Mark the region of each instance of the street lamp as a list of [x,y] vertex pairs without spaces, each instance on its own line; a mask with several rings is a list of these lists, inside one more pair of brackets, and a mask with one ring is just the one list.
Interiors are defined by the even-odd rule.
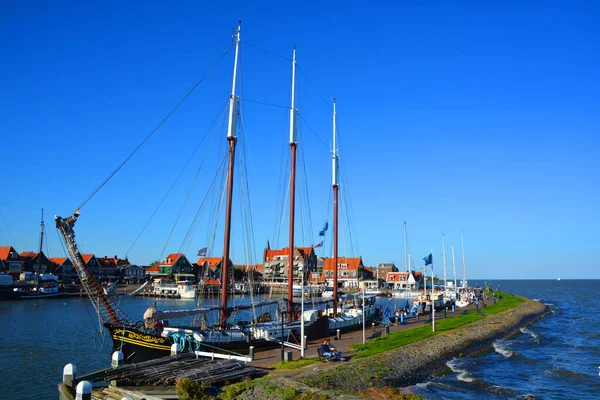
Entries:
[[281,344],[281,361],[284,361],[284,322],[285,316],[287,313],[287,311],[283,310],[281,312],[281,338],[280,336]]
[[304,265],[300,265],[299,268],[300,273],[301,271],[301,312],[300,317],[301,321],[301,358],[304,358],[305,354],[305,334],[304,336],[305,327],[303,315],[304,315]]

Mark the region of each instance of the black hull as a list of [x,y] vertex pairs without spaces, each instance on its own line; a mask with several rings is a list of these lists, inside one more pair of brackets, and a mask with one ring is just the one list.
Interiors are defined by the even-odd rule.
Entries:
[[40,294],[22,294],[19,298],[25,300],[36,299],[46,299],[61,298],[66,297],[66,293],[64,292],[59,292],[61,293]]
[[[124,354],[124,363],[135,363],[149,360],[170,355],[171,347],[174,343],[171,337],[165,337],[139,329],[130,327],[125,328],[118,326],[113,326],[109,324],[105,324],[113,341],[113,352],[120,351]],[[262,340],[252,340],[247,342],[238,341],[230,342],[223,342],[216,344],[212,343],[204,348],[201,346],[198,350],[211,352],[217,349],[245,354],[249,353],[249,347],[253,345],[255,349],[273,348],[281,345],[276,342]],[[186,348],[182,352],[188,352],[190,348]]]
[[16,292],[12,290],[3,290],[1,291],[0,292],[0,301],[5,301],[18,300],[22,297],[20,292]]
[[[113,341],[113,351],[122,351],[125,363],[136,363],[170,355],[171,347],[174,343],[172,337],[164,337],[158,334],[133,327],[114,326],[110,324],[105,324]],[[280,343],[261,339],[256,340],[213,343],[203,347],[201,342],[199,350],[211,352],[219,349],[243,354],[247,354],[251,345],[256,350],[280,347]],[[329,330],[329,317],[323,316],[304,328],[308,340],[327,338],[337,333]],[[341,329],[341,333],[362,328],[362,325]],[[364,322],[369,325],[378,318],[372,318]],[[300,344],[300,334],[298,329],[296,340]],[[188,347],[183,352],[190,351]]]

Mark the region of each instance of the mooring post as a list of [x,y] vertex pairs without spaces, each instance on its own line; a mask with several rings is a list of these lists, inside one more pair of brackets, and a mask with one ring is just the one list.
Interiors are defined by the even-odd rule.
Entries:
[[67,385],[68,387],[72,387],[74,381],[76,377],[76,367],[74,364],[70,363],[63,368],[63,384]]
[[385,325],[385,335],[389,335],[390,333],[390,327],[389,325]]
[[338,340],[342,339],[341,338],[341,336],[340,329],[337,329],[336,334],[337,341]]
[[252,359],[250,360],[254,360],[254,346],[250,346],[249,349],[249,357]]
[[86,381],[82,381],[77,384],[76,391],[76,395],[75,400],[91,400],[92,392],[92,385],[90,382]]
[[372,326],[372,332],[375,333],[375,324],[373,321]]
[[121,351],[117,351],[112,354],[112,360],[111,365],[114,369],[115,368],[124,364],[124,355]]

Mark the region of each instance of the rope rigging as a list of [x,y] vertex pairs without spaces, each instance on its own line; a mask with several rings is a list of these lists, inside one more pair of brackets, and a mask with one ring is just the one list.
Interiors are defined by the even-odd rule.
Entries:
[[133,150],[101,184],[76,208],[79,210],[107,183],[137,152],[160,128],[171,116],[188,98],[193,92],[204,80],[208,75],[220,62],[234,46],[230,46],[207,71],[204,76],[201,77],[184,96],[167,114],[149,134]]
[[[133,248],[147,228],[172,191],[194,157],[202,144],[203,144],[208,134],[212,129],[220,115],[222,115],[227,104],[227,102],[225,102],[220,112],[215,118],[206,132],[190,156],[161,200],[138,235],[133,242],[125,254],[125,258]],[[207,150],[199,168],[198,172],[202,167],[208,155],[210,149],[215,140],[215,134],[213,134]],[[162,259],[162,255],[161,253],[158,260]]]

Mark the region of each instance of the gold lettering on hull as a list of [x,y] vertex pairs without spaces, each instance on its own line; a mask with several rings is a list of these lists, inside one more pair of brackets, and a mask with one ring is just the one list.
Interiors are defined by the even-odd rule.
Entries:
[[140,340],[148,343],[163,344],[167,343],[165,338],[149,335],[140,334],[126,329],[115,329],[113,332],[113,338],[119,340],[124,336],[130,339]]

